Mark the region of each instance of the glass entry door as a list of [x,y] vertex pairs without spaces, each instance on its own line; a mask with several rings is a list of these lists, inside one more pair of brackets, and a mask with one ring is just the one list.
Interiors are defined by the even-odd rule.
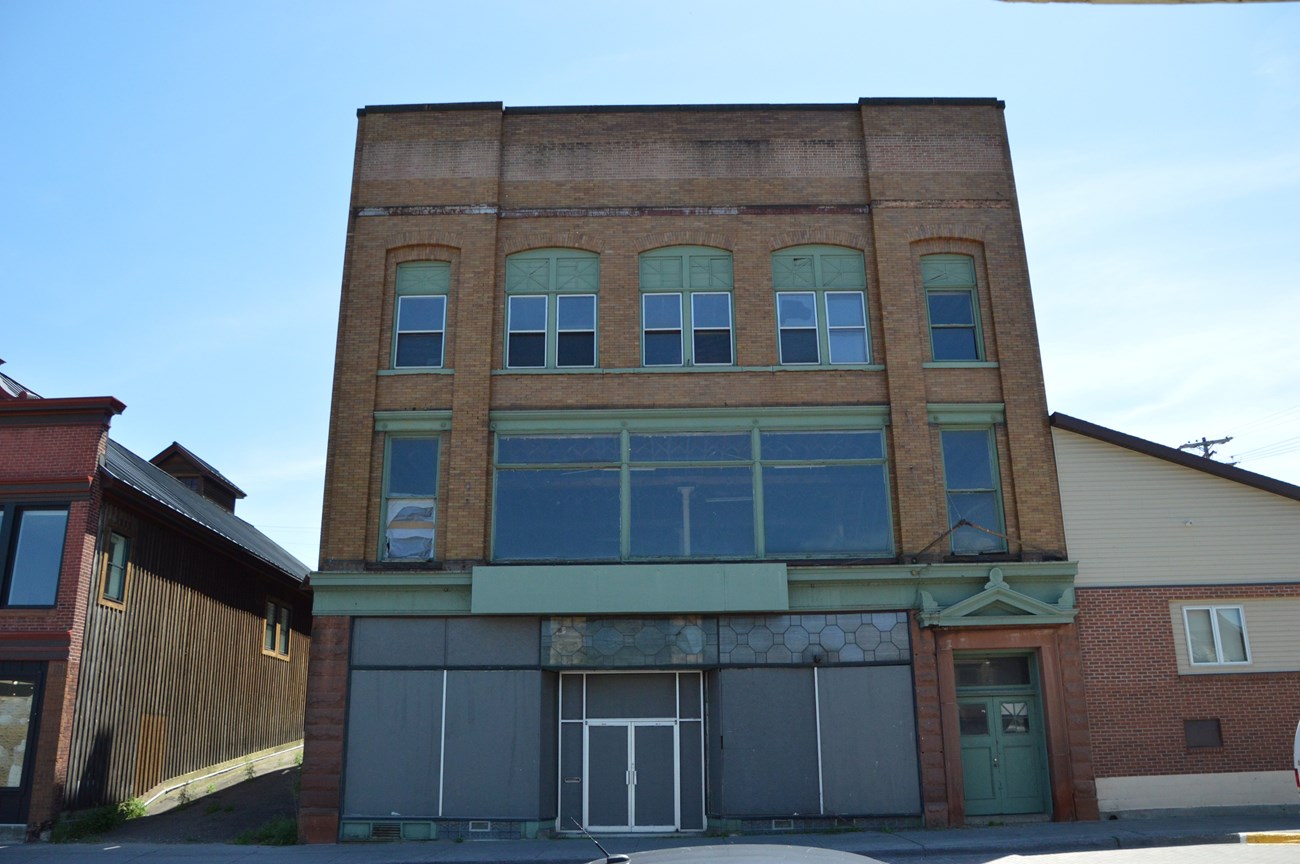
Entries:
[[673,831],[677,825],[677,743],[676,724],[667,722],[632,721],[628,722],[590,722],[587,727],[587,819],[590,831]]
[[35,740],[35,730],[39,727],[41,690],[44,664],[27,662],[0,663],[0,824],[26,824],[32,781]]

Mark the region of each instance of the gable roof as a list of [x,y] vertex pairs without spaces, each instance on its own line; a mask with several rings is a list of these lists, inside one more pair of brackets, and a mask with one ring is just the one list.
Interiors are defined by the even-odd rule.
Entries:
[[234,544],[298,582],[303,582],[311,569],[251,525],[207,498],[192,490],[166,472],[140,457],[110,438],[107,443],[103,470],[106,475],[146,496],[171,511]]
[[1300,501],[1300,487],[1283,481],[1150,441],[1054,411],[1048,419],[1053,427],[1078,434],[1139,453],[1295,500]]
[[[0,373],[0,399],[27,399],[32,398],[37,399],[41,398],[38,394],[3,373]],[[0,365],[4,365],[4,361],[0,359]]]
[[243,491],[211,465],[175,440],[172,444],[148,461],[157,467],[168,458],[175,456],[191,464],[199,473],[225,487],[239,500],[248,496]]

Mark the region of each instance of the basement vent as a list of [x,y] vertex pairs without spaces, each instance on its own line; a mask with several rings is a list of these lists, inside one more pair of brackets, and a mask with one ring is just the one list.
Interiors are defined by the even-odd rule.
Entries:
[[491,831],[491,821],[483,820],[477,820],[468,822],[468,831],[473,832],[486,832]]
[[793,830],[794,825],[792,819],[773,819],[771,822],[771,828],[775,831],[786,831]]
[[372,822],[370,838],[373,840],[388,841],[396,841],[401,839],[401,824],[396,822]]

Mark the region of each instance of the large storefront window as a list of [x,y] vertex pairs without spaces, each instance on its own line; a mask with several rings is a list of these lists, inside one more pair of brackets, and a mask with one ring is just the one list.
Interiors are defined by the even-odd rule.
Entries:
[[892,555],[893,547],[883,437],[881,430],[768,431],[752,428],[743,431],[657,432],[624,431],[593,435],[497,435],[494,519],[494,560],[574,560],[733,559],[773,557],[875,557]]

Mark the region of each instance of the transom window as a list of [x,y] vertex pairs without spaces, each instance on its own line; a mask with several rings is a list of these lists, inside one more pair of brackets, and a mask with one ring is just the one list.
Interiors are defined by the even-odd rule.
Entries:
[[440,440],[433,436],[390,436],[387,440],[384,483],[384,518],[381,555],[385,560],[431,560],[434,554]]
[[447,296],[450,286],[450,264],[439,262],[409,262],[397,265],[396,288],[396,301],[392,364],[394,368],[441,368],[444,364],[446,326]]
[[860,252],[842,247],[804,246],[780,251],[772,255],[773,285],[776,291],[779,356],[782,365],[818,365],[863,364],[871,362],[866,316],[864,259]]
[[1188,645],[1189,657],[1192,665],[1233,665],[1251,663],[1243,608],[1239,606],[1188,606],[1183,609]]
[[932,359],[937,362],[981,361],[984,355],[978,317],[978,304],[976,298],[976,273],[974,259],[966,255],[924,255],[920,260],[922,280],[925,290],[931,337]]
[[494,554],[495,560],[584,560],[735,559],[773,557],[888,556],[893,548],[882,431],[878,430],[749,430],[681,432],[629,431],[580,435],[497,435]]
[[643,254],[640,259],[640,285],[642,293],[643,334],[642,339],[643,366],[673,366],[732,365],[734,360],[732,302],[733,275],[731,254],[723,250],[701,247],[670,247]]
[[599,289],[599,256],[593,253],[572,249],[541,249],[509,256],[506,260],[507,317],[506,366],[513,369],[536,368],[579,368],[596,366],[597,323],[597,293]]
[[37,505],[27,506],[0,504],[0,572],[3,576],[2,596],[5,607],[28,606],[39,607],[54,606],[56,602],[69,510],[62,506]]
[[992,430],[987,428],[974,429],[946,429],[941,431],[943,462],[952,551],[956,555],[965,555],[1005,551],[1002,505],[999,492],[997,463]]

